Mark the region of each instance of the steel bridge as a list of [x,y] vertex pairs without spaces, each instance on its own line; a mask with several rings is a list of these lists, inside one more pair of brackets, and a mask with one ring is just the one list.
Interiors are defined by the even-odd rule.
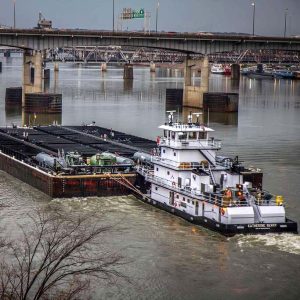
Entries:
[[[186,57],[186,54],[178,52],[164,50],[160,49],[134,48],[115,46],[99,47],[93,47],[59,48],[47,50],[45,55],[46,59],[51,61],[72,62],[82,62],[86,63],[91,62],[103,62],[107,63],[112,62],[138,63],[147,64],[154,62],[155,63],[162,63],[179,64],[183,63]],[[247,50],[242,52],[236,52],[238,51],[217,53],[209,55],[209,61],[217,63],[256,63],[260,62],[265,63],[271,63],[300,64],[300,52],[296,51],[283,51],[275,50],[253,51]],[[192,54],[189,58],[196,60],[201,60],[204,56],[200,54]]]
[[83,46],[126,46],[140,48],[147,48],[162,49],[180,52],[188,54],[199,54],[208,55],[216,53],[236,51],[241,52],[247,50],[271,50],[300,51],[300,38],[294,37],[283,38],[279,37],[256,36],[244,35],[227,35],[215,34],[193,33],[167,33],[163,32],[146,34],[139,32],[119,32],[88,30],[54,29],[6,29],[0,28],[0,45],[35,50],[42,50],[69,47],[73,48]]

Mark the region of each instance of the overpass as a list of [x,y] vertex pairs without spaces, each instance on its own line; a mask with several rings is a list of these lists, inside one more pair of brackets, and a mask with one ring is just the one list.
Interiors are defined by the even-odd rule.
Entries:
[[283,50],[300,51],[300,38],[292,37],[285,38],[279,37],[256,36],[246,35],[221,35],[202,33],[185,33],[163,32],[146,34],[139,32],[119,32],[90,30],[52,29],[6,29],[0,28],[0,45],[41,51],[41,50],[57,48],[87,46],[107,46],[111,45],[150,48],[163,49],[181,52],[189,54],[201,54],[206,55],[221,52],[253,50]]
[[[244,35],[230,35],[199,33],[187,33],[165,32],[151,33],[147,34],[139,32],[120,32],[89,30],[55,29],[6,29],[0,28],[0,46],[9,46],[24,49],[23,72],[23,104],[25,99],[24,94],[31,92],[42,92],[43,88],[42,80],[43,76],[43,70],[42,65],[43,59],[42,52],[47,49],[62,48],[69,47],[74,48],[82,46],[114,46],[155,49],[161,49],[183,53],[187,55],[185,63],[184,105],[194,107],[202,107],[203,97],[203,93],[208,91],[208,84],[209,68],[208,55],[224,52],[241,52],[247,50],[269,50],[300,51],[300,38],[292,37],[285,38],[279,37],[256,36]],[[201,87],[192,86],[191,81],[191,68],[200,62],[189,58],[193,54],[200,54],[204,55],[201,70]],[[31,69],[34,65],[34,82],[32,83],[30,79]],[[132,69],[128,68],[129,72],[124,69],[124,74],[132,74]],[[239,65],[236,65],[236,70],[235,74],[239,74]]]

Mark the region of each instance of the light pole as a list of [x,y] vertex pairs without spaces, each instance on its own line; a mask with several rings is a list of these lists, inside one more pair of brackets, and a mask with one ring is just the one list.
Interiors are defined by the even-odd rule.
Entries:
[[286,33],[287,21],[288,10],[286,7],[285,11],[285,15],[284,26],[284,37],[286,37]]
[[113,0],[113,33],[115,30],[115,0]]
[[156,34],[158,31],[158,18],[159,4],[159,0],[157,1],[156,14]]
[[16,5],[16,0],[13,0],[14,8],[14,28],[16,28],[16,9],[15,11]]
[[255,2],[251,2],[253,3],[251,4],[253,8],[253,19],[252,30],[252,34],[254,37],[255,29],[255,4],[256,6]]

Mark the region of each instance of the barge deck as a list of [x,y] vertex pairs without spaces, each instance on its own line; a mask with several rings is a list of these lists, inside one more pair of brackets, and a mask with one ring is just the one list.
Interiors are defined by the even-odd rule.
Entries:
[[150,153],[152,149],[156,147],[156,142],[142,138],[109,129],[96,126],[39,126],[32,128],[4,127],[0,128],[0,169],[42,191],[51,197],[111,196],[129,194],[130,190],[125,186],[129,183],[134,184],[136,177],[136,172],[131,168],[124,166],[121,172],[115,165],[103,166],[75,166],[69,174],[59,171],[49,170],[39,165],[35,158],[37,154],[44,153],[58,159],[60,153],[67,153],[71,151],[76,151],[81,154],[84,160],[98,153],[106,152],[114,153],[125,158],[131,158],[135,152],[140,151]]

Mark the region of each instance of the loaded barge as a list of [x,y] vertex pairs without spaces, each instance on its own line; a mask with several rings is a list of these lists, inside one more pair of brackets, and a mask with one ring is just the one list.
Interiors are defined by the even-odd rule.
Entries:
[[131,186],[135,183],[136,175],[134,168],[134,162],[130,159],[136,152],[141,151],[150,153],[152,148],[156,147],[156,143],[148,140],[97,126],[45,126],[28,128],[12,126],[0,128],[0,169],[40,190],[51,197],[111,196],[129,194]]
[[197,224],[219,232],[225,235],[283,232],[297,233],[297,223],[287,218],[282,196],[275,196],[263,189],[262,184],[263,175],[261,170],[244,167],[237,157],[233,158],[217,155],[217,151],[221,149],[221,142],[209,136],[214,130],[198,122],[200,113],[196,114],[197,120],[193,122],[193,114],[189,114],[187,124],[173,122],[173,112],[170,112],[167,123],[159,127],[163,130],[163,136],[157,138],[156,142],[94,125],[76,126],[39,126],[31,128],[7,127],[0,128],[0,169],[29,184],[52,197],[108,196],[129,194],[133,192],[140,200]]

